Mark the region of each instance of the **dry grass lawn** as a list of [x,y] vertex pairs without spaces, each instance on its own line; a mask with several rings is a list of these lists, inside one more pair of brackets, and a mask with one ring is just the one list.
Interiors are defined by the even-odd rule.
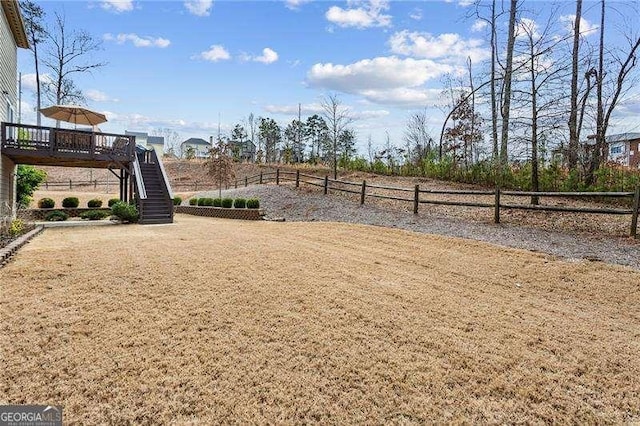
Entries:
[[474,242],[358,225],[323,223],[282,223],[229,221],[177,215],[176,225],[49,229],[26,246],[0,273],[0,349],[3,368],[0,378],[0,403],[63,403],[67,422],[84,424],[107,423],[329,423],[518,422],[605,423],[638,422],[640,410],[640,272],[599,263],[571,263],[541,255]]

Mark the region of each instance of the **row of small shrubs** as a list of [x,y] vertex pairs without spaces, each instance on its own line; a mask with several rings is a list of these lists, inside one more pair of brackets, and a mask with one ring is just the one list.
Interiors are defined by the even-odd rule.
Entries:
[[[68,197],[63,199],[62,204],[62,208],[76,208],[80,205],[78,197]],[[43,198],[38,201],[38,207],[42,209],[50,209],[55,207],[55,201],[50,198]],[[100,199],[92,199],[87,202],[87,207],[92,208],[101,208],[104,202]],[[116,203],[120,201],[118,198],[113,198],[108,201],[108,206],[111,207]]]
[[232,208],[242,209],[246,208],[255,209],[259,208],[260,204],[257,198],[246,199],[242,198],[236,198],[235,200],[231,198],[211,198],[206,197],[202,198],[193,198],[189,199],[189,206],[207,206],[227,208]]
[[[137,208],[133,205],[118,200],[111,207],[111,211],[99,210],[92,210],[80,213],[80,217],[83,219],[94,220],[101,220],[110,216],[114,216],[123,222],[128,222],[132,223],[138,221],[139,215]],[[69,218],[68,214],[62,211],[54,210],[46,215],[45,220],[48,221],[65,221]]]

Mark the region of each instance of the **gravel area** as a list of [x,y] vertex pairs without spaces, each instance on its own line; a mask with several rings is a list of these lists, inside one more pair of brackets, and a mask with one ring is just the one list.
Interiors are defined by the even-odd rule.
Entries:
[[[545,253],[572,260],[602,261],[608,263],[629,266],[640,270],[640,241],[631,239],[590,234],[582,232],[573,233],[553,231],[529,226],[518,226],[514,224],[496,224],[489,222],[467,220],[429,212],[424,207],[418,215],[414,215],[410,212],[391,209],[384,209],[375,205],[363,205],[343,197],[333,195],[325,196],[320,191],[312,189],[297,189],[282,185],[257,185],[247,187],[222,191],[222,195],[230,197],[259,198],[268,218],[282,218],[287,221],[320,221],[357,223],[404,229],[416,232],[456,237],[477,240],[499,245]],[[218,197],[218,190],[198,193],[198,197]],[[483,217],[488,216],[485,208]]]

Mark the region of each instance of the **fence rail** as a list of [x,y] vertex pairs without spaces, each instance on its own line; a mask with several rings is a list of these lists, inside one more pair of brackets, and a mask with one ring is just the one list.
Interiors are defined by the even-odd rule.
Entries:
[[[500,223],[500,215],[501,209],[599,214],[616,215],[631,215],[630,236],[637,238],[638,218],[640,207],[640,186],[637,186],[634,192],[570,192],[522,191],[502,190],[497,186],[494,191],[484,190],[449,190],[421,189],[418,184],[413,188],[368,184],[365,179],[361,182],[354,182],[335,179],[330,179],[328,175],[318,176],[299,172],[291,172],[278,169],[274,172],[268,172],[246,177],[233,183],[236,188],[241,184],[247,185],[251,183],[262,184],[272,182],[279,184],[283,181],[295,182],[296,188],[303,184],[322,188],[325,195],[329,190],[360,195],[360,204],[364,204],[367,197],[413,203],[413,213],[418,214],[420,205],[439,205],[484,208],[492,208],[494,212],[494,223]],[[574,207],[554,205],[516,204],[501,202],[501,196],[524,197],[558,197],[582,199],[602,198],[627,198],[631,199],[631,208],[591,207]],[[448,195],[461,196],[468,195],[492,197],[491,202],[473,201],[464,200],[458,201],[430,199],[427,195]],[[376,193],[375,190],[398,192],[403,194],[393,195]],[[360,187],[360,191],[343,187],[344,185]],[[413,197],[400,196],[407,193],[413,193]]]

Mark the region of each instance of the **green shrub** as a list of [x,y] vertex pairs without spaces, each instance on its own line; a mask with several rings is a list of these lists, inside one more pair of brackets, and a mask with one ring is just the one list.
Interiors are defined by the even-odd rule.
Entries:
[[120,199],[118,198],[112,198],[108,200],[108,207],[111,208],[115,203],[120,202]]
[[177,196],[173,198],[173,205],[175,205],[176,206],[181,204],[182,202],[182,198],[178,196]]
[[222,199],[220,198],[215,198],[213,201],[213,206],[216,207],[222,207]]
[[233,205],[233,199],[229,198],[223,198],[221,203],[223,208],[231,208]]
[[241,209],[246,208],[246,199],[242,198],[238,198],[236,199],[235,199],[233,204],[234,208],[239,208]]
[[205,204],[204,205],[205,201],[205,198],[198,198],[197,201],[197,206],[204,206]]
[[103,202],[99,199],[92,199],[88,201],[87,206],[90,208],[98,208],[102,207]]
[[17,176],[16,180],[17,202],[20,207],[28,207],[31,201],[31,197],[41,183],[45,180],[47,176],[46,172],[35,168],[36,167],[25,165],[18,165],[16,174]]
[[198,203],[198,198],[192,198],[190,199],[189,200],[189,205],[192,206],[196,206]]
[[256,209],[260,207],[260,204],[259,199],[255,198],[251,198],[246,201],[246,207],[252,209]]
[[137,222],[139,215],[137,208],[133,205],[123,202],[117,202],[112,207],[112,214],[123,222]]
[[204,198],[203,205],[204,206],[213,206],[213,204],[214,200],[211,198]]
[[95,220],[101,220],[111,215],[111,211],[99,210],[89,210],[91,211],[86,211],[81,213],[80,216],[82,219]]
[[38,201],[38,207],[41,208],[52,208],[55,206],[55,202],[53,199],[49,198],[43,198]]
[[53,211],[49,213],[48,213],[45,218],[46,221],[65,221],[68,219],[68,215],[65,213],[61,211]]
[[68,197],[64,199],[63,198],[62,205],[64,208],[77,208],[79,205],[79,199],[76,197]]
[[14,219],[13,221],[12,219],[9,229],[9,235],[12,237],[16,237],[23,234],[25,231],[25,224],[23,220],[19,219]]

